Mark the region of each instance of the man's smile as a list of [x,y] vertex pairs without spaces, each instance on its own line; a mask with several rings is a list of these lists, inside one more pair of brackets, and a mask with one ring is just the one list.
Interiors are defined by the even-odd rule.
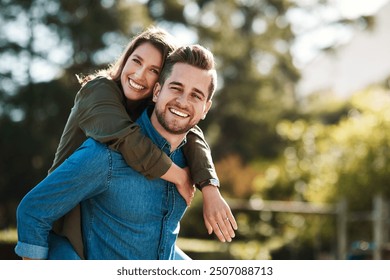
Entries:
[[173,114],[183,118],[185,118],[189,117],[189,114],[187,114],[178,110],[173,108],[169,108],[169,111]]

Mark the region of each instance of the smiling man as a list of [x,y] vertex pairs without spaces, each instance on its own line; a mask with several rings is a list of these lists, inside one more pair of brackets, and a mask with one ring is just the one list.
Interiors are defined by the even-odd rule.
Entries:
[[[25,258],[61,258],[61,253],[67,251],[60,248],[55,252],[48,252],[47,240],[53,240],[50,230],[53,222],[81,202],[83,240],[86,259],[179,259],[175,246],[180,226],[180,221],[187,208],[186,203],[173,184],[162,179],[149,180],[128,166],[121,154],[89,138],[67,161],[48,176],[60,176],[67,166],[77,164],[79,168],[80,178],[86,184],[82,187],[48,187],[44,185],[38,185],[24,197],[18,208],[17,218],[24,221],[24,231],[29,233],[28,240],[19,240],[16,249],[18,255]],[[205,117],[211,106],[211,100],[216,87],[216,75],[213,56],[208,50],[198,45],[179,48],[168,57],[159,81],[153,89],[154,108],[147,108],[137,121],[143,132],[147,136],[179,166],[185,168],[187,164],[182,149],[185,144],[187,132]],[[95,181],[93,174],[88,173],[88,177],[84,176],[82,171],[84,166],[92,167],[97,177],[101,178],[101,174],[105,174],[106,181]],[[235,223],[233,215],[230,211],[221,220],[219,227]],[[45,209],[45,211],[34,211],[30,209]],[[56,246],[50,246],[51,250]]]
[[[180,135],[184,136],[192,128],[202,119],[204,119],[212,103],[211,99],[215,88],[216,78],[216,73],[214,68],[207,70],[188,64],[182,62],[174,64],[168,62],[161,76],[159,83],[156,84],[154,91],[153,101],[156,102],[156,107],[152,116],[152,122],[160,132],[170,138],[174,135]],[[199,46],[194,46],[194,49],[199,48]],[[160,95],[163,90],[164,94]],[[205,62],[201,62],[200,65]]]

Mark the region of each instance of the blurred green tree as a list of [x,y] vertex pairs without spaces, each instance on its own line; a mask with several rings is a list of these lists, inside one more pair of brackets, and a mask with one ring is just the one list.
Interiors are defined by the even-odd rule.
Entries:
[[[281,121],[278,126],[278,132],[290,142],[285,151],[285,157],[284,166],[280,173],[279,180],[288,182],[293,185],[301,200],[322,203],[336,203],[345,198],[348,203],[348,211],[358,213],[370,213],[373,209],[373,201],[375,196],[379,194],[388,200],[390,193],[388,185],[390,181],[390,169],[389,152],[390,136],[389,132],[390,118],[388,107],[390,103],[390,97],[388,91],[379,87],[372,87],[355,95],[341,106],[328,106],[332,103],[321,100],[321,109],[315,113],[316,117],[306,120],[302,119],[294,121]],[[362,218],[358,223],[349,223],[348,240],[373,240],[373,224],[368,220]],[[336,233],[335,224],[331,225],[322,234],[326,234],[328,242],[330,241],[330,232]],[[339,111],[339,122],[327,122],[325,115],[334,117]],[[299,234],[299,239],[308,237],[308,231],[304,230]],[[330,114],[329,108],[333,108],[334,113]],[[323,118],[319,117],[322,113]]]

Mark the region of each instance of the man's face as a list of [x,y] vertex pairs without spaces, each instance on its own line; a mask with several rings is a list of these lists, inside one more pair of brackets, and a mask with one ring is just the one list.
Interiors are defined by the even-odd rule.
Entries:
[[161,88],[161,84],[156,84],[153,95],[153,100],[156,104],[152,118],[152,122],[154,117],[158,120],[157,125],[164,129],[169,133],[174,134],[183,134],[187,133],[189,129],[195,126],[199,121],[205,117],[211,106],[212,101],[207,101],[209,93],[209,86],[211,82],[212,76],[210,72],[206,70],[202,70],[184,63],[178,63],[173,66],[172,72]]

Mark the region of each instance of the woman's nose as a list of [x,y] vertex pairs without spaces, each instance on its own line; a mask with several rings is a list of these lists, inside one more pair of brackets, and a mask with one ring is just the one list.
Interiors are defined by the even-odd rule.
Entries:
[[141,78],[143,78],[145,74],[145,69],[142,67],[140,67],[136,70],[135,75],[136,73],[136,77]]

